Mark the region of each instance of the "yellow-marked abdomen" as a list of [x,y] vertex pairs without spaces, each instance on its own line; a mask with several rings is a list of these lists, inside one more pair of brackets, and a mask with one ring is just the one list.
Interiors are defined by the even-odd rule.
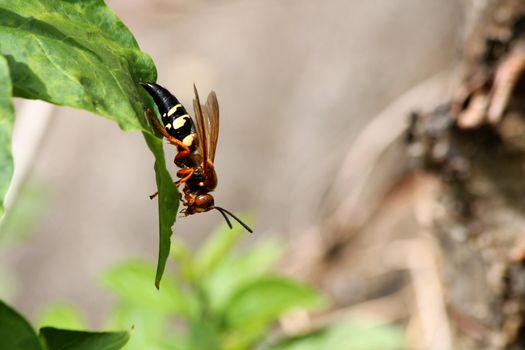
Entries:
[[160,112],[162,123],[165,128],[167,133],[191,148],[195,142],[196,134],[194,123],[184,107],[168,90],[157,84],[153,83],[143,83],[142,85],[145,89],[152,97]]

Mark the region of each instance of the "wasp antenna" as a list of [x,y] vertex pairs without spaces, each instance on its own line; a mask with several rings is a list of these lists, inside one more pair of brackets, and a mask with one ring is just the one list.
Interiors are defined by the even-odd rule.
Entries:
[[[214,208],[218,210],[226,217],[225,213],[229,215],[233,218],[248,231],[248,232],[253,233],[252,229],[251,229],[243,222],[237,217],[232,213],[224,208],[215,206]],[[230,226],[231,228],[231,225]]]
[[232,225],[229,219],[223,211],[221,210],[222,208],[213,207],[218,211],[219,211],[224,218],[228,225],[230,229],[232,229]]

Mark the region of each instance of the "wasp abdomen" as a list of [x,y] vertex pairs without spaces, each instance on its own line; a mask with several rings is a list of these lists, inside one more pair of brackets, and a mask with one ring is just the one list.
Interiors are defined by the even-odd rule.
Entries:
[[196,138],[196,133],[193,121],[182,104],[168,90],[157,84],[153,83],[141,83],[141,84],[153,99],[161,115],[161,119],[164,127],[169,135],[179,140],[184,144],[189,147],[193,146]]

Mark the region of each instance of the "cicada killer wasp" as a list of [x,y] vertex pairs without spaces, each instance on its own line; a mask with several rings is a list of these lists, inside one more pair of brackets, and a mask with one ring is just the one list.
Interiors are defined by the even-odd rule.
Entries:
[[[214,162],[219,132],[219,107],[215,91],[210,92],[205,105],[201,105],[200,99],[195,84],[194,89],[195,97],[193,103],[196,125],[182,104],[166,89],[156,83],[140,83],[153,99],[161,115],[162,126],[152,110],[145,109],[154,126],[171,144],[176,146],[178,151],[174,160],[175,165],[180,168],[176,174],[179,179],[176,183],[177,187],[183,185],[183,203],[185,208],[180,212],[186,216],[207,211],[214,209],[220,212],[231,229],[233,227],[227,215],[232,217],[248,231],[253,232],[249,227],[231,212],[214,204],[214,198],[210,193],[217,187],[217,177],[214,166]],[[156,197],[154,193],[150,198]]]

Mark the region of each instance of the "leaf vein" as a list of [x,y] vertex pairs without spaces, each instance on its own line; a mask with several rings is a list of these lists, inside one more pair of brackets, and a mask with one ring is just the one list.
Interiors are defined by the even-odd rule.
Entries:
[[[34,38],[36,42],[45,55],[45,56],[54,67],[64,75],[74,82],[78,84],[81,88],[82,86],[81,82],[64,69],[54,61],[47,51],[44,44],[43,43],[39,37],[35,35],[32,35]],[[82,88],[81,90],[84,95],[84,92]]]

